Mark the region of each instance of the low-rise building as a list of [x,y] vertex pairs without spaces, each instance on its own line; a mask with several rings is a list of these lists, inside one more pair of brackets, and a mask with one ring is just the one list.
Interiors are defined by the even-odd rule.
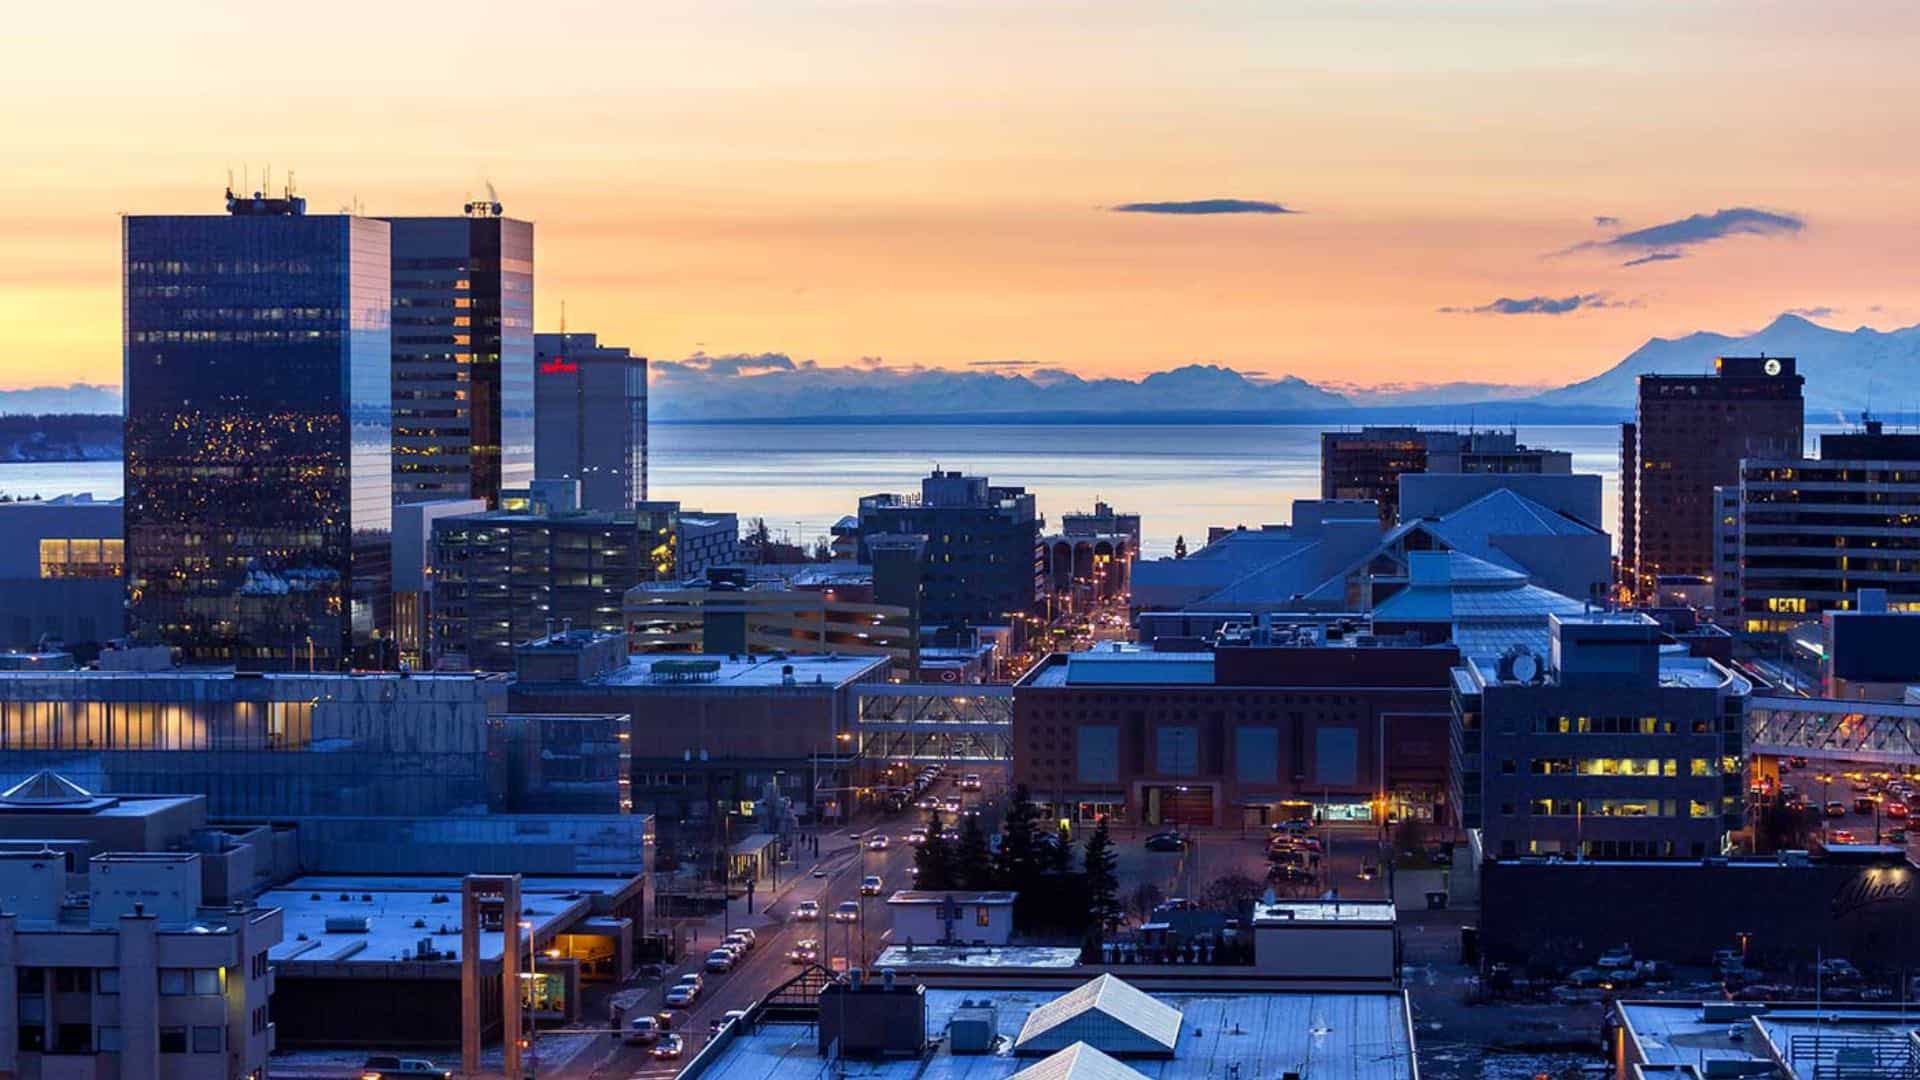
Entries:
[[875,567],[859,564],[827,564],[773,580],[753,577],[746,566],[713,567],[701,578],[681,584],[656,583],[629,589],[624,602],[630,649],[634,654],[766,654],[775,652],[887,657],[902,675],[913,672],[921,636],[915,607],[880,601]]
[[1874,1078],[1904,1076],[1920,1070],[1920,1022],[1905,1005],[1842,1005],[1816,1000],[1767,1003],[1626,999],[1613,1002],[1604,1021],[1613,1080],[1694,1080],[1701,1077],[1765,1077],[1774,1080],[1832,1080],[1843,1077]]
[[1454,675],[1454,770],[1465,827],[1478,832],[1484,852],[1492,856],[1560,855],[1590,859],[1698,859],[1725,853],[1729,835],[1744,824],[1742,749],[1749,681],[1717,661],[1665,652],[1660,624],[1642,613],[1551,616],[1547,653],[1519,645],[1498,657],[1468,656]]
[[203,905],[201,856],[191,852],[98,854],[74,866],[65,852],[0,852],[0,894],[7,897],[0,929],[0,1074],[15,1076],[108,1076],[190,1080],[266,1076],[267,1056],[276,1047],[276,1026],[267,1006],[274,985],[268,953],[283,940],[283,915],[276,907],[239,901],[217,908]]
[[125,634],[124,544],[121,500],[97,500],[84,493],[47,499],[0,502],[0,649],[30,650],[53,644],[97,646]]
[[[769,803],[785,803],[795,812],[833,819],[847,811],[841,799],[852,780],[856,684],[887,681],[890,661],[884,656],[769,654],[758,656],[736,655],[625,656],[621,636],[573,632],[531,642],[519,651],[520,668],[509,699],[518,713],[625,714],[632,719],[632,798],[635,809],[670,822],[720,830],[722,820],[758,816]],[[731,835],[742,836],[751,830],[741,825]]]
[[894,942],[911,945],[960,944],[983,946],[1007,945],[1013,930],[1013,914],[1017,893],[1006,891],[932,891],[904,890],[893,893],[886,901],[891,914]]
[[702,1055],[707,1080],[750,1080],[817,1073],[835,1052],[869,1080],[950,1077],[978,1080],[1194,1080],[1222,1077],[1337,1077],[1341,1080],[1415,1080],[1418,1074],[1410,1012],[1404,993],[1390,991],[1242,992],[1148,992],[1108,973],[1065,992],[986,982],[963,989],[939,989],[887,979],[829,984],[817,998],[817,1019],[786,1020],[767,1013],[722,1035],[720,1045]]
[[1255,969],[1263,975],[1298,983],[1390,987],[1396,985],[1400,954],[1394,902],[1321,899],[1255,903],[1252,914]]
[[1174,653],[1115,646],[1047,658],[1014,684],[1014,777],[1061,818],[1187,825],[1264,824],[1315,813],[1328,820],[1384,821],[1386,815],[1451,825],[1448,785],[1449,674],[1460,654],[1449,645],[1377,636],[1359,626],[1271,623],[1210,651]]

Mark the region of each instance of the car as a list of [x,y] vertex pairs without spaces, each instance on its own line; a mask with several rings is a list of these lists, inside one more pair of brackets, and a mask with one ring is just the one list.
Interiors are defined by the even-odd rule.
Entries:
[[961,800],[954,798],[947,798],[941,802],[941,808],[944,812],[951,813],[957,813],[961,810],[962,806]]
[[805,921],[817,921],[820,915],[820,907],[817,900],[801,900],[795,908],[793,916],[796,920]]
[[1302,818],[1295,818],[1276,823],[1273,827],[1274,831],[1280,831],[1294,833],[1306,833],[1312,830],[1313,824],[1310,820]]
[[722,947],[711,950],[705,958],[704,966],[708,972],[722,973],[730,971],[738,959],[737,954],[731,949]]
[[1375,880],[1378,876],[1378,869],[1376,865],[1363,863],[1360,868],[1357,874],[1359,880],[1369,882]]
[[1877,808],[1878,801],[1871,798],[1864,797],[1855,799],[1852,810],[1856,813],[1866,815],[1874,813]]
[[819,957],[819,947],[817,939],[805,938],[797,941],[787,954],[788,961],[794,964],[802,964],[817,961]]
[[858,902],[853,900],[839,902],[832,914],[832,920],[839,922],[853,922],[858,920],[860,913],[860,906]]
[[403,1057],[388,1055],[373,1055],[365,1059],[362,1071],[362,1080],[400,1080],[404,1078],[433,1078],[437,1080],[449,1080],[454,1075],[451,1070],[442,1068],[429,1059]]
[[921,846],[927,843],[928,837],[928,831],[925,826],[917,827],[906,836],[905,841],[912,846]]
[[1802,756],[1793,756],[1788,759],[1792,767],[1798,769],[1805,769],[1808,765],[1808,759]]
[[644,1015],[631,1018],[623,1032],[623,1042],[627,1045],[651,1045],[657,1041],[663,1033],[661,1026],[656,1018],[650,1015]]
[[1829,818],[1841,818],[1846,816],[1846,808],[1845,804],[1837,800],[1826,802],[1824,809],[1825,816]]
[[1910,809],[1905,802],[1891,801],[1885,805],[1885,813],[1889,818],[1902,819],[1909,817]]
[[1607,981],[1607,973],[1601,969],[1589,967],[1577,969],[1568,974],[1565,981],[1571,986],[1578,988],[1591,988],[1598,987]]
[[823,879],[827,877],[827,868],[823,865],[816,865],[812,868],[810,876],[816,879]]
[[740,1009],[732,1009],[724,1013],[720,1020],[722,1026],[733,1023],[746,1017],[746,1010]]
[[857,841],[863,838],[865,830],[861,829],[854,829],[849,832],[849,838]]
[[1859,979],[1859,972],[1848,959],[1837,957],[1826,957],[1819,962],[1817,972],[1823,980],[1852,981]]
[[665,1033],[674,1029],[676,1013],[664,1009],[653,1014],[661,1033]]
[[883,879],[877,875],[867,875],[861,880],[860,891],[863,896],[879,896],[883,887]]
[[1154,834],[1148,837],[1144,844],[1147,850],[1157,852],[1176,852],[1183,851],[1186,846],[1186,839],[1179,834],[1172,832],[1163,832]]
[[982,790],[982,779],[979,773],[968,773],[963,776],[961,783],[962,790],[969,791],[978,791]]
[[671,1007],[684,1009],[692,1006],[699,994],[699,989],[696,985],[688,983],[678,983],[666,991],[664,998],[665,1004]]
[[1852,844],[1857,842],[1856,834],[1852,830],[1844,829],[1835,829],[1830,834],[1829,842],[1837,844]]
[[939,836],[941,840],[949,843],[958,841],[960,837],[957,829],[950,827],[945,827],[941,829]]
[[1595,966],[1603,970],[1610,971],[1634,966],[1635,961],[1630,949],[1623,945],[1604,951],[1598,958]]
[[757,944],[757,933],[750,927],[741,927],[733,930],[729,936],[741,938],[746,944],[747,948],[750,952]]
[[1312,871],[1300,866],[1288,865],[1275,865],[1270,867],[1266,876],[1269,881],[1284,883],[1310,884],[1316,881],[1316,876]]
[[868,840],[867,845],[868,850],[873,851],[883,851],[888,850],[890,843],[889,837],[884,834],[876,834]]
[[684,1038],[677,1034],[666,1034],[649,1052],[651,1057],[657,1060],[674,1060],[680,1057],[684,1049]]

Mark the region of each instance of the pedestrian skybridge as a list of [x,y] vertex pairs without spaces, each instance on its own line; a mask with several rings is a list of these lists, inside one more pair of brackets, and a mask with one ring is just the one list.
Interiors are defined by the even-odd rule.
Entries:
[[861,756],[873,761],[1004,762],[1012,758],[1012,689],[1011,685],[933,684],[871,684],[856,687],[858,713],[855,726]]
[[1769,698],[1755,697],[1749,703],[1746,722],[1746,751],[1751,754],[1805,757],[1809,759],[1897,765],[1920,766],[1920,705],[1880,702],[1787,697]]

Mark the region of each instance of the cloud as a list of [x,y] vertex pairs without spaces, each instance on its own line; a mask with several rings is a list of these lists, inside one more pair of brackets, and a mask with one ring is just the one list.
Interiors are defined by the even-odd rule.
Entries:
[[1828,306],[1808,306],[1810,307],[1789,308],[1786,313],[1810,319],[1821,319],[1833,317],[1838,313],[1838,309]]
[[1499,298],[1489,303],[1472,307],[1442,307],[1437,309],[1440,313],[1495,315],[1560,315],[1584,309],[1603,309],[1635,306],[1635,302],[1611,300],[1606,293],[1587,293],[1559,297],[1537,296],[1522,298]]
[[1121,204],[1110,208],[1112,212],[1170,215],[1275,214],[1295,214],[1300,212],[1276,202],[1228,198],[1212,198],[1199,200],[1138,202]]
[[996,369],[1013,369],[1036,368],[1041,365],[1041,361],[1016,359],[1003,359],[999,360],[976,360],[968,362],[968,367]]
[[1621,219],[1615,216],[1605,215],[1595,215],[1592,219],[1594,225],[1598,227],[1612,227],[1621,224]]
[[1734,207],[1703,214],[1697,213],[1681,219],[1626,232],[1592,245],[1650,251],[1688,247],[1738,235],[1776,236],[1797,233],[1805,227],[1805,221],[1797,215],[1746,207]]
[[1666,250],[1664,251],[1655,251],[1640,257],[1629,260],[1621,264],[1624,267],[1632,267],[1652,263],[1682,259],[1686,257],[1685,252]]
[[798,366],[789,355],[778,353],[708,355],[704,353],[696,353],[678,364],[668,363],[668,367],[726,377],[739,376],[748,373],[797,370]]

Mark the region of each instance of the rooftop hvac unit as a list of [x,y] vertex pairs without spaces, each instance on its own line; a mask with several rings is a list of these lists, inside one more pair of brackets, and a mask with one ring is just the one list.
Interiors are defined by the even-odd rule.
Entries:
[[977,1001],[964,1001],[954,1013],[949,1023],[948,1036],[950,1052],[956,1055],[983,1055],[993,1052],[997,1031],[997,1009],[990,1000]]
[[365,934],[370,932],[370,920],[364,916],[336,916],[326,918],[324,924],[324,932],[329,934],[342,933],[352,933]]

